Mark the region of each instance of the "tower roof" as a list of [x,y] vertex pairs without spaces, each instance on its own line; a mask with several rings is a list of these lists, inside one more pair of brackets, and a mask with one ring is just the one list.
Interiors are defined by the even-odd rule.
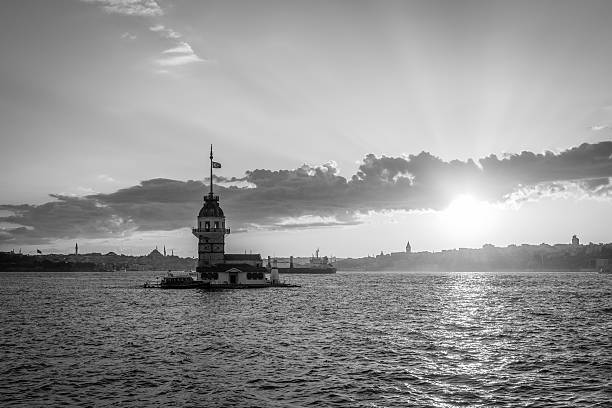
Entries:
[[199,213],[198,217],[224,217],[223,211],[219,205],[219,196],[212,196],[210,194],[204,197],[204,204]]

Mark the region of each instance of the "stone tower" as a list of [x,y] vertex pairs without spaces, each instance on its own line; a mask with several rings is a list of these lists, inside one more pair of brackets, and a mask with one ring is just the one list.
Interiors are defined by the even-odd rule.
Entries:
[[225,235],[230,233],[230,229],[225,227],[225,217],[223,211],[219,205],[219,196],[213,195],[213,168],[221,168],[220,164],[213,161],[212,145],[211,144],[210,159],[210,192],[204,196],[204,203],[198,215],[197,222],[197,227],[192,230],[193,234],[198,238],[198,260],[197,271],[199,272],[214,265],[223,264],[225,260],[225,250],[224,243]]

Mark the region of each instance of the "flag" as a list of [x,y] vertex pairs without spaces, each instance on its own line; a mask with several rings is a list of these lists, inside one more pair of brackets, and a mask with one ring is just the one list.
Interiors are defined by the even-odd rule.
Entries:
[[214,162],[212,162],[212,167],[215,168],[221,168],[221,164],[217,162],[212,161]]
[[40,254],[42,254],[42,251],[39,249],[37,249],[37,253]]

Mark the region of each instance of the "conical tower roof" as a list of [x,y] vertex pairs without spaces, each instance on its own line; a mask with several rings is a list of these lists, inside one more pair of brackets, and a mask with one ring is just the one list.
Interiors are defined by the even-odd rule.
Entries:
[[204,204],[199,213],[198,217],[224,217],[223,211],[219,205],[219,200],[218,196],[208,195],[204,197]]

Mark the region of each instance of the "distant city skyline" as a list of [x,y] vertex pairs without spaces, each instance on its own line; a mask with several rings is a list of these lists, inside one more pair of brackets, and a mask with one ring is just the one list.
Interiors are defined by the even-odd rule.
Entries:
[[77,241],[80,252],[147,253],[157,245],[180,256],[196,256],[196,239],[190,234],[208,182],[208,149],[212,143],[221,169],[215,169],[216,191],[232,232],[226,239],[228,252],[307,256],[320,247],[321,254],[348,257],[403,251],[408,240],[414,252],[490,245],[568,243],[575,234],[584,243],[612,242],[612,79],[608,73],[612,62],[612,3],[603,1],[456,1],[315,2],[249,1],[62,0],[50,2],[5,1],[0,18],[0,133],[3,139],[0,154],[0,250],[73,252]]

